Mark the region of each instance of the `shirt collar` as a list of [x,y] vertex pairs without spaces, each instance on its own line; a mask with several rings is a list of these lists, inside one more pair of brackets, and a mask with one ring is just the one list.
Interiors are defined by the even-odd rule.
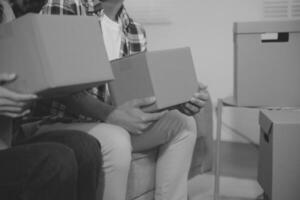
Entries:
[[[101,3],[101,1],[99,0],[83,0],[82,2],[86,9],[88,13],[101,13],[102,16],[103,13],[103,9]],[[122,18],[124,14],[125,11],[124,6],[122,6],[117,14],[118,18]]]
[[[97,14],[98,16],[102,16],[104,15],[103,8],[102,8],[100,0],[82,0],[82,2],[86,9],[87,13],[92,14]],[[132,20],[128,15],[126,10],[124,6],[122,6],[117,14],[118,18],[118,21],[122,26],[124,30],[128,28],[132,22]]]
[[102,8],[100,0],[83,0],[82,2],[86,9],[88,13],[96,13],[102,10]]

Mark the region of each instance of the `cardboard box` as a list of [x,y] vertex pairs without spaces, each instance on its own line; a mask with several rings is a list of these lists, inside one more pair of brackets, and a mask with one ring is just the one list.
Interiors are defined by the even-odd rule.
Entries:
[[242,106],[288,106],[286,107],[300,106],[300,94],[299,90],[300,80],[300,20],[292,21],[270,21],[252,22],[234,23],[234,95],[237,105]]
[[258,180],[269,200],[280,200],[287,199],[292,200],[300,199],[300,192],[299,188],[300,184],[300,158],[299,154],[300,150],[300,111],[261,111],[259,115],[259,123],[261,128],[258,173]]
[[145,52],[113,61],[111,62],[114,75],[116,79],[109,84],[114,105],[120,105],[127,101],[138,98],[154,96],[156,97],[156,104],[148,108],[151,110],[160,110],[179,104],[186,102],[190,99],[197,90],[198,85],[192,58],[190,48],[177,48],[179,49],[163,50],[161,51]]
[[59,96],[89,88],[113,79],[111,67],[107,57],[98,20],[94,17],[72,16],[56,16],[29,14],[9,23],[0,26],[0,61],[1,59],[0,73],[7,72],[12,72],[18,74],[18,79],[14,82],[7,85],[10,89],[25,93],[36,93],[42,96]]

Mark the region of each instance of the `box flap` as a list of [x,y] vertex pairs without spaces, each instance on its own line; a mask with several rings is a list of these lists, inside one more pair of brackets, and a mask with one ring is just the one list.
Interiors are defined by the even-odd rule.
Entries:
[[281,21],[263,21],[243,22],[235,22],[233,26],[233,32],[236,34],[244,34],[259,33],[263,33],[282,32],[300,32],[300,20],[283,20]]
[[273,123],[270,118],[269,118],[265,112],[266,111],[260,111],[259,114],[259,124],[261,128],[264,132],[264,133],[269,135],[271,132],[273,127]]
[[291,124],[300,126],[300,110],[295,109],[293,110],[264,110],[262,111],[266,117],[275,124],[286,125],[291,125]]

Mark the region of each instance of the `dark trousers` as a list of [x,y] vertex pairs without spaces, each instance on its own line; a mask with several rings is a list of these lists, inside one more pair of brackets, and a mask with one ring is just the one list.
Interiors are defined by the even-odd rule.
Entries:
[[65,131],[56,131],[43,134],[30,138],[9,149],[0,151],[0,199],[7,200],[95,200],[98,186],[99,180],[103,180],[101,170],[102,163],[101,156],[101,150],[100,145],[96,139],[89,135],[78,131]]

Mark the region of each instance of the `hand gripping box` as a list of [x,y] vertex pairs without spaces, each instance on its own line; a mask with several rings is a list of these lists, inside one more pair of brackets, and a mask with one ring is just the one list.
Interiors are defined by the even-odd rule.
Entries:
[[260,112],[259,117],[259,122],[261,129],[260,139],[259,156],[258,176],[258,180],[266,195],[271,200],[281,200],[286,199],[293,200],[300,199],[300,192],[299,188],[300,184],[300,158],[299,154],[300,150],[300,110],[294,111],[289,110],[281,111],[269,111],[265,110]]
[[300,20],[295,20],[291,21],[272,21],[250,22],[234,23],[234,56],[235,60],[234,73],[234,94],[237,105],[244,106],[285,106],[287,107],[300,106],[300,94],[299,90],[300,80]]
[[165,50],[139,53],[128,57],[112,61],[112,68],[115,78],[116,79],[109,84],[113,103],[116,105],[120,105],[127,101],[138,98],[154,96],[156,97],[156,104],[148,108],[151,110],[159,110],[167,108],[189,101],[193,94],[197,91],[198,85],[194,67],[190,48],[179,48],[177,49]]
[[106,53],[99,23],[96,18],[92,17],[74,16],[57,16],[28,14],[7,24],[0,25],[0,73],[10,72],[18,74],[18,79],[14,82],[7,85],[10,89],[24,93],[36,93],[42,96],[58,96],[82,90],[86,88],[92,87],[113,79],[113,75],[111,69]]

